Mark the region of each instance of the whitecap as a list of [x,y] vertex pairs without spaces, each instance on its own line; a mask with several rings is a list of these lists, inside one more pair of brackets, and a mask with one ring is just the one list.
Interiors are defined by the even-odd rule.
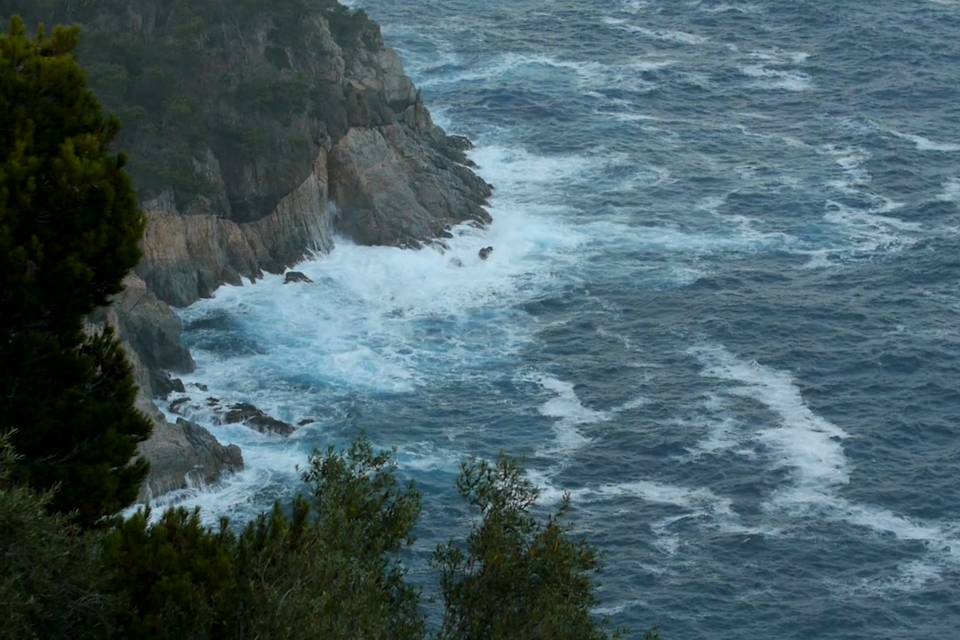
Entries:
[[960,203],[960,177],[956,177],[948,180],[942,185],[943,191],[937,197],[938,201]]
[[698,358],[704,366],[703,375],[737,384],[724,389],[725,394],[749,398],[765,406],[777,416],[778,420],[774,426],[760,430],[755,436],[774,453],[777,464],[791,470],[795,486],[809,490],[811,494],[828,494],[835,488],[849,482],[849,465],[840,442],[849,436],[843,429],[814,413],[804,402],[800,391],[791,375],[759,364],[739,359],[721,346],[695,347],[690,352]]
[[803,72],[769,68],[759,64],[740,65],[739,71],[748,77],[756,79],[754,86],[765,89],[778,89],[797,92],[808,91],[813,87],[812,78]]
[[905,133],[892,129],[886,129],[886,131],[895,137],[912,142],[918,151],[949,152],[956,152],[960,151],[960,144],[935,141],[920,135]]
[[539,407],[539,412],[543,415],[554,419],[555,440],[553,445],[539,450],[538,455],[562,455],[567,456],[589,444],[590,439],[578,429],[582,425],[608,421],[614,416],[611,412],[596,410],[585,406],[577,395],[573,384],[548,375],[537,375],[531,379],[555,396]]
[[653,29],[642,27],[632,24],[626,20],[616,18],[608,17],[603,20],[605,24],[632,33],[639,34],[650,39],[687,45],[694,45],[703,44],[709,42],[709,38],[695,34],[678,30],[664,29]]
[[844,429],[812,411],[804,401],[796,381],[790,373],[739,358],[722,346],[708,345],[689,349],[703,366],[703,375],[727,383],[717,393],[751,400],[768,409],[777,418],[774,425],[757,429],[753,436],[770,451],[772,465],[790,471],[790,484],[775,491],[767,503],[767,508],[805,517],[820,517],[868,530],[874,534],[891,535],[901,541],[919,541],[941,562],[960,564],[960,541],[955,534],[956,527],[922,521],[899,514],[887,508],[852,502],[840,496],[839,491],[850,483],[851,469],[843,448],[843,441],[851,436]]

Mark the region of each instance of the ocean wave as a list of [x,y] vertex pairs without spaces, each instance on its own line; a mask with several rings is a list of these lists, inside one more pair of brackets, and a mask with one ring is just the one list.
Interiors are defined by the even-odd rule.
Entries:
[[554,419],[553,427],[555,435],[554,444],[538,449],[538,455],[549,456],[567,456],[589,444],[590,439],[578,429],[582,425],[608,421],[613,417],[614,413],[587,408],[577,395],[573,384],[548,375],[537,375],[530,379],[555,396],[538,407],[541,415]]
[[782,510],[802,517],[820,517],[866,529],[875,534],[894,535],[898,540],[922,542],[939,560],[960,563],[960,538],[956,537],[954,529],[904,516],[886,508],[853,502],[841,496],[839,491],[851,483],[851,465],[844,452],[843,442],[851,436],[847,431],[816,413],[806,404],[796,380],[790,373],[739,358],[719,344],[693,347],[689,352],[699,360],[703,367],[702,375],[725,383],[716,393],[738,398],[747,398],[768,409],[777,418],[774,425],[757,429],[752,436],[769,451],[771,464],[789,471],[790,484],[776,490],[767,503],[769,509]]
[[813,88],[813,80],[806,74],[801,72],[770,68],[759,64],[748,64],[738,67],[741,73],[751,78],[755,79],[754,86],[766,89],[777,89],[798,92],[808,91]]
[[686,45],[696,45],[708,43],[710,39],[707,37],[683,31],[670,29],[652,29],[635,25],[623,19],[608,17],[602,21],[607,25],[632,33],[639,34],[649,39]]
[[960,144],[935,141],[920,135],[905,133],[887,127],[886,132],[898,138],[912,142],[918,151],[947,152],[960,152]]
[[937,197],[939,201],[960,203],[960,177],[948,179],[942,186],[943,191]]

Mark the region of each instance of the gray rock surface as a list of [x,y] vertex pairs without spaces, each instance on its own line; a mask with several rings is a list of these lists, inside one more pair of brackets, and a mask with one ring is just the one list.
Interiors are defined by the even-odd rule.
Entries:
[[224,474],[239,471],[244,467],[241,450],[235,445],[222,446],[211,433],[202,427],[179,417],[176,423],[156,428],[153,436],[141,446],[141,452],[151,463],[151,472],[141,490],[141,500],[149,500],[170,491],[191,487],[211,485],[220,480]]
[[[158,326],[164,326],[164,319],[169,322],[169,312],[176,321],[176,325],[168,324],[167,329],[174,332],[179,340],[179,320],[165,304],[159,303],[133,307],[126,304],[145,293],[138,288],[136,279],[128,277],[127,282],[132,287],[116,296],[114,305],[99,311],[89,319],[87,331],[97,331],[108,325],[114,328],[123,343],[139,390],[135,406],[153,421],[153,431],[149,439],[140,444],[138,453],[150,462],[150,472],[141,489],[140,500],[148,500],[167,492],[193,486],[213,484],[225,474],[243,469],[242,453],[235,445],[225,446],[219,443],[213,435],[201,426],[179,420],[174,424],[168,422],[152,400],[159,393],[156,385],[158,377],[164,377],[164,370],[148,366],[137,348],[143,348],[147,352],[158,345],[169,346],[162,341],[138,338],[137,333],[128,333],[130,327],[140,327],[141,313],[147,318],[154,317]],[[188,351],[171,350],[168,354],[172,361],[193,367]],[[147,355],[152,358],[160,358],[165,349],[159,349],[159,353]],[[146,320],[142,326],[152,326]]]
[[230,406],[223,416],[224,424],[243,424],[261,433],[270,433],[286,437],[290,435],[295,431],[294,427],[284,422],[272,417],[250,403],[239,403]]
[[298,271],[288,271],[285,275],[284,280],[284,284],[299,283],[312,283],[313,281],[307,276],[303,273]]

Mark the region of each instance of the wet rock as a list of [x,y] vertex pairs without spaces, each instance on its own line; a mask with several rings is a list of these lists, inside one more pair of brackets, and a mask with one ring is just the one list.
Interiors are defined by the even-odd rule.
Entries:
[[424,112],[416,127],[400,124],[369,128],[354,128],[335,146],[330,155],[330,191],[338,209],[337,228],[359,244],[420,247],[438,238],[449,237],[450,226],[468,221],[488,222],[490,218],[484,206],[491,192],[490,186],[463,164],[452,160],[448,154],[462,154],[439,129],[427,124],[429,116]]
[[171,402],[168,406],[169,411],[176,414],[180,414],[186,405],[189,403],[190,399],[187,397],[181,397]]
[[172,393],[181,393],[185,392],[185,387],[183,383],[180,379],[172,377],[168,372],[161,370],[150,370],[151,384],[155,397],[165,398]]
[[285,275],[284,284],[297,283],[312,283],[313,281],[307,276],[303,273],[298,271],[288,271]]
[[227,474],[237,472],[243,469],[242,451],[235,445],[223,446],[211,433],[202,427],[181,418],[174,424],[167,423],[160,415],[151,415],[155,422],[154,431],[150,439],[140,445],[140,453],[151,463],[150,472],[141,489],[140,500],[149,500],[165,493],[193,486],[214,484]]
[[304,419],[298,422],[298,426],[304,426],[315,423],[315,419]]
[[272,417],[250,403],[239,403],[231,406],[223,417],[223,423],[228,424],[234,424],[241,423],[261,433],[271,433],[283,436],[288,436],[294,432],[295,428],[289,424]]

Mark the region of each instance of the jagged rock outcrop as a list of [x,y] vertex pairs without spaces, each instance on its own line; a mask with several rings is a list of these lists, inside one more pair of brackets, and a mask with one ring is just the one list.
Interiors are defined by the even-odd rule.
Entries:
[[151,463],[151,472],[141,490],[141,499],[148,500],[168,492],[184,488],[210,485],[220,480],[224,474],[238,471],[243,468],[242,451],[235,445],[222,446],[208,430],[180,417],[175,424],[165,423],[157,428],[151,438],[141,445],[140,451]]
[[150,474],[141,489],[140,499],[146,500],[177,489],[214,483],[225,474],[243,469],[242,452],[234,445],[224,446],[208,431],[201,426],[178,419],[176,424],[169,423],[152,400],[166,382],[163,367],[188,370],[194,366],[189,353],[180,342],[180,320],[167,305],[156,299],[136,276],[128,276],[125,280],[126,289],[115,297],[113,306],[100,310],[89,319],[88,330],[95,331],[105,326],[112,327],[123,342],[139,391],[135,406],[154,422],[154,430],[150,438],[139,446],[139,453],[151,463]]
[[284,280],[284,284],[303,283],[308,284],[313,283],[313,280],[303,273],[298,271],[288,271],[285,275]]
[[491,192],[490,186],[472,172],[465,154],[469,141],[446,134],[434,124],[395,52],[385,46],[378,26],[361,15],[344,35],[330,15],[319,11],[304,21],[302,39],[311,49],[298,51],[276,42],[276,27],[266,13],[258,28],[220,62],[243,65],[236,72],[258,78],[257,70],[283,75],[267,59],[271,51],[283,50],[288,66],[317,90],[311,110],[289,112],[287,124],[280,129],[275,115],[263,123],[229,105],[217,118],[241,122],[252,128],[267,126],[274,138],[292,141],[286,150],[267,146],[261,156],[235,150],[235,141],[215,136],[193,152],[193,175],[205,185],[203,192],[189,193],[171,187],[144,202],[149,221],[144,242],[144,257],[137,271],[159,298],[178,307],[210,295],[222,283],[240,284],[242,277],[258,279],[264,271],[279,273],[312,252],[329,251],[336,231],[360,243],[416,247],[445,236],[452,225],[468,221],[489,222],[484,205]]
[[225,424],[243,424],[260,433],[284,436],[289,436],[295,431],[294,427],[267,414],[252,404],[246,403],[239,403],[229,407],[222,417]]
[[425,109],[418,104],[408,108],[412,125],[405,122],[381,127],[351,129],[332,151],[330,165],[331,195],[341,213],[338,228],[361,244],[419,247],[423,242],[447,235],[450,226],[468,220],[484,223],[490,220],[482,205],[490,194],[490,187],[466,166],[466,159],[460,146],[433,126]]
[[256,280],[264,271],[281,272],[310,253],[329,251],[333,242],[333,219],[328,197],[326,155],[323,151],[314,162],[312,171],[296,189],[282,198],[273,211],[258,220],[238,222],[208,214],[183,215],[178,212],[171,196],[167,195],[144,204],[148,222],[142,246],[144,255],[136,270],[160,299],[175,306],[186,306],[200,298],[210,296],[222,283],[241,284],[241,276]]

